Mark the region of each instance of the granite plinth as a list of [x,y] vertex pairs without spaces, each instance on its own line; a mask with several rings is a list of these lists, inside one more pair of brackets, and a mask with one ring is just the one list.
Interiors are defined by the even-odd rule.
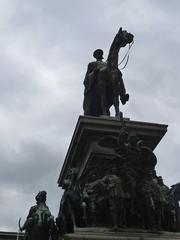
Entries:
[[83,229],[77,229],[75,233],[71,234],[67,234],[67,237],[71,240],[167,240],[165,239],[173,240],[180,239],[180,233],[174,232],[167,232],[163,231],[155,232],[136,229],[127,229],[122,231],[116,232],[112,232],[108,229],[104,228],[85,228]]
[[100,148],[97,144],[97,140],[101,138],[109,135],[114,136],[118,136],[120,129],[124,126],[129,130],[127,131],[132,131],[140,137],[144,141],[145,145],[150,147],[153,151],[167,131],[167,125],[147,122],[133,121],[124,117],[123,123],[119,118],[113,117],[100,117],[80,116],[77,123],[66,157],[59,177],[58,182],[59,186],[63,186],[63,181],[69,168],[79,168],[79,177],[86,172],[89,171],[92,165],[94,166],[93,159],[95,163],[97,162],[102,162],[101,166],[106,164],[106,160],[111,161],[109,160],[114,159],[114,154],[113,150],[108,150],[104,148]]
[[1,231],[0,234],[0,240],[18,240],[16,239],[23,240],[24,238],[24,234],[23,233],[19,233],[19,237],[18,235],[17,237],[18,234],[15,232],[9,232]]

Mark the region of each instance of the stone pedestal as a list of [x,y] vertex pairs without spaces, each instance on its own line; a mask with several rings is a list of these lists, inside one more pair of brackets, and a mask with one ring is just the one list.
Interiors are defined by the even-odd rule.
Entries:
[[[126,227],[155,229],[160,229],[162,222],[160,218],[163,214],[160,212],[157,218],[158,207],[155,201],[157,198],[161,205],[160,189],[157,185],[157,177],[155,169],[157,159],[153,151],[167,131],[167,125],[162,124],[134,121],[126,118],[122,119],[111,117],[94,117],[80,116],[77,123],[61,172],[58,181],[59,186],[66,190],[63,196],[61,215],[64,215],[70,229],[66,232],[72,232],[74,223],[79,227],[86,226],[107,227],[111,228],[115,231],[122,227]],[[116,237],[116,233],[113,234],[114,238],[105,238],[103,235],[96,239],[121,239]],[[77,239],[93,239],[93,235],[80,238],[76,233]],[[167,225],[165,229],[169,229]],[[156,192],[156,199],[154,193]]]
[[19,240],[17,239],[22,240],[24,239],[24,234],[23,233],[19,233],[19,236],[18,233],[14,232],[6,232],[0,231],[0,240]]
[[84,229],[79,229],[73,234],[67,234],[68,239],[73,240],[164,240],[168,239],[169,240],[173,240],[180,239],[180,233],[170,232],[166,232],[162,231],[156,232],[144,231],[136,229],[136,230],[131,229],[127,229],[123,231],[119,232],[111,232],[107,229],[103,228],[93,228],[89,229],[88,228]]
[[83,177],[87,178],[94,173],[93,169],[97,169],[95,170],[103,173],[103,168],[106,167],[107,169],[107,164],[111,164],[114,160],[115,156],[114,150],[110,148],[106,148],[100,147],[97,143],[99,140],[110,135],[117,137],[121,128],[125,126],[130,132],[134,132],[136,134],[144,141],[145,145],[154,150],[166,132],[167,130],[167,125],[154,123],[135,121],[129,120],[131,119],[124,118],[123,123],[119,118],[111,117],[94,117],[80,116],[77,123],[66,157],[59,177],[58,182],[59,186],[63,186],[63,182],[66,176],[68,169],[73,168],[78,168],[78,179]]

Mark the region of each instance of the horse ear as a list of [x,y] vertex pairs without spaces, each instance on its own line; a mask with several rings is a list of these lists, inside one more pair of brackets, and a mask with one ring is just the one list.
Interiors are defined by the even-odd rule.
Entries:
[[121,26],[118,32],[119,33],[123,32],[122,31],[122,27]]

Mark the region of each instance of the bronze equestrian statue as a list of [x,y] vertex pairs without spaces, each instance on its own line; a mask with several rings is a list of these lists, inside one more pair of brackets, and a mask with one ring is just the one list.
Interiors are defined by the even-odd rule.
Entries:
[[118,56],[120,48],[124,47],[128,44],[132,43],[134,36],[126,31],[125,31],[120,28],[113,41],[110,48],[107,60],[106,62],[102,61],[103,59],[103,49],[98,49],[94,51],[93,55],[96,61],[89,63],[86,75],[84,81],[85,90],[84,91],[84,101],[83,103],[84,115],[98,116],[103,115],[110,115],[110,107],[114,104],[116,117],[122,113],[119,110],[119,95],[122,104],[124,105],[129,99],[129,94],[127,94],[122,77],[122,74],[118,67]]

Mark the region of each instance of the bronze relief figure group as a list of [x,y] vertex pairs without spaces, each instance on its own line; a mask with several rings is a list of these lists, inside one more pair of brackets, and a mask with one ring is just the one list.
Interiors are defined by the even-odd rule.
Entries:
[[169,231],[175,231],[179,229],[179,207],[178,202],[180,199],[180,184],[176,184],[169,188],[165,185],[161,176],[157,176],[155,169],[157,161],[156,157],[152,150],[144,144],[144,142],[134,133],[128,132],[126,128],[121,129],[119,137],[116,139],[110,135],[98,141],[99,145],[107,148],[107,141],[111,142],[111,146],[108,142],[108,148],[114,150],[116,154],[113,161],[107,161],[107,165],[103,170],[100,164],[86,175],[78,176],[78,169],[72,169],[67,176],[64,187],[65,191],[61,203],[59,215],[64,218],[67,232],[73,232],[73,226],[84,227],[108,227],[114,231],[117,231],[123,228],[129,228],[148,229],[154,231],[164,230]]

